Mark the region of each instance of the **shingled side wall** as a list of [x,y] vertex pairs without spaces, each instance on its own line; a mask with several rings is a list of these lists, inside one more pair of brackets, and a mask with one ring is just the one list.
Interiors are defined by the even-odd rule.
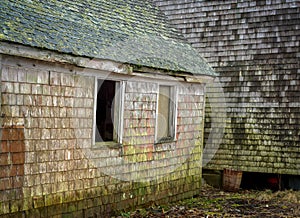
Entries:
[[[94,102],[94,88],[95,76],[104,75],[99,71],[77,68],[71,65],[63,65],[2,55],[1,70],[2,122],[0,156],[0,217],[110,217],[114,211],[133,208],[140,205],[173,201],[189,197],[199,193],[201,182],[201,161],[203,137],[204,84],[185,84],[178,87],[177,140],[169,143],[154,144],[155,123],[158,86],[152,79],[144,81],[140,79],[136,81],[127,79],[133,77],[122,77],[126,84],[124,96],[124,122],[123,143],[122,147],[92,149]],[[130,181],[137,176],[141,181]]]
[[[300,175],[300,71],[300,5],[298,0],[270,0],[250,1],[246,0],[238,1],[234,0],[222,1],[206,1],[180,0],[172,1],[153,0],[173,23],[185,36],[188,40],[207,60],[220,75],[220,81],[225,93],[227,105],[227,120],[225,132],[220,145],[217,137],[215,146],[219,146],[219,149],[214,157],[205,168],[221,170],[226,167],[255,172],[290,174]],[[211,118],[209,103],[206,112],[206,140],[211,130],[210,125]],[[219,102],[218,98],[210,97],[211,107],[214,102]],[[213,96],[218,96],[213,93],[215,89],[211,87],[208,91]]]

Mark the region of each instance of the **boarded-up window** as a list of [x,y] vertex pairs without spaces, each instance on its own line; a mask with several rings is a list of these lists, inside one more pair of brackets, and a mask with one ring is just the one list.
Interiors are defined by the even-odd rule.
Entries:
[[96,108],[96,123],[95,138],[95,142],[102,142],[113,141],[118,142],[119,137],[120,121],[120,105],[121,107],[120,98],[120,82],[108,80],[102,80],[98,79],[97,91]]
[[173,87],[169,86],[161,85],[159,87],[158,105],[157,126],[157,141],[160,142],[172,140],[174,139],[174,124],[175,106],[174,91]]

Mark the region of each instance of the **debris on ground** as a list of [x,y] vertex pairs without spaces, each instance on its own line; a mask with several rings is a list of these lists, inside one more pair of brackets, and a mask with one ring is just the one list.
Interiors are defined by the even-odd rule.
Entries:
[[206,218],[223,217],[261,217],[265,218],[268,217],[277,218],[296,217],[300,217],[300,191],[292,191],[292,190],[272,192],[271,190],[260,191],[254,190],[241,190],[238,192],[227,192],[205,185],[198,196],[178,202],[167,204],[169,205],[152,205],[151,207],[138,209],[134,211],[123,213],[118,218],[125,217],[135,218],[150,217],[172,218],[179,217],[202,217]]

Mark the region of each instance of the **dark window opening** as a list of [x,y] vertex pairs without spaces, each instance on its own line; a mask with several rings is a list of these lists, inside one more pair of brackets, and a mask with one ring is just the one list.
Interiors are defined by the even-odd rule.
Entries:
[[116,83],[118,82],[107,80],[98,80],[97,106],[96,111],[96,131],[95,140],[96,142],[109,141],[114,141],[115,139],[114,129],[115,109],[115,103],[114,99],[116,90]]

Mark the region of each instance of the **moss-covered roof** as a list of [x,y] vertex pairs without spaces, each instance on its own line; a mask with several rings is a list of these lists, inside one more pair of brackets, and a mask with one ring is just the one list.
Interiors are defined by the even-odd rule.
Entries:
[[154,6],[150,3],[144,0],[0,0],[0,40],[14,42],[22,44],[86,57],[106,59],[126,63],[175,71],[181,71],[196,74],[210,75],[214,76],[215,74],[211,67],[205,61],[182,37],[175,29],[171,27],[162,13]]

